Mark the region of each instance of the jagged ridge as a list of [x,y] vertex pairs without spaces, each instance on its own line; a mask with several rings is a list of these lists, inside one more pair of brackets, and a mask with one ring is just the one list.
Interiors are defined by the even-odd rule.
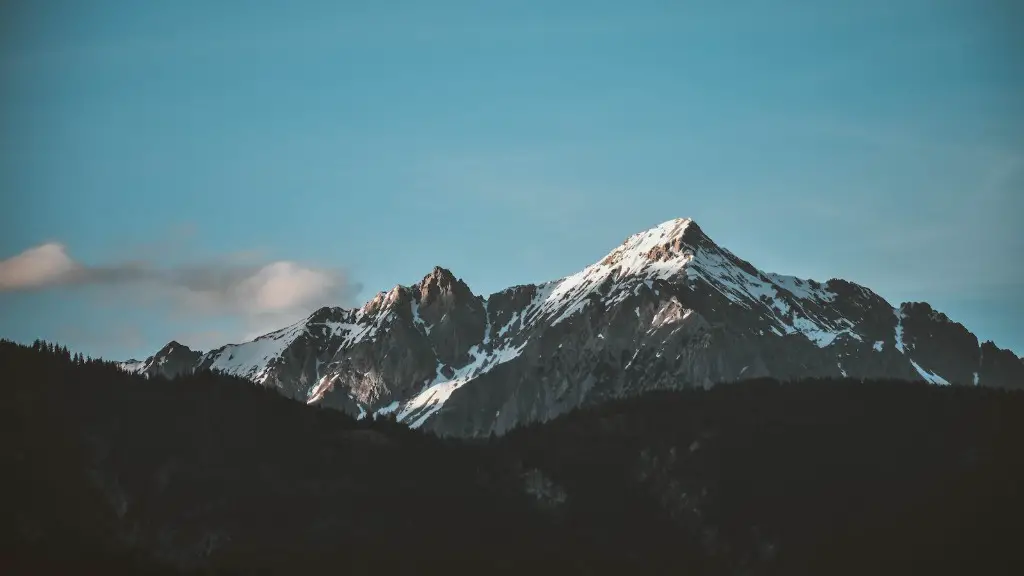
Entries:
[[482,299],[445,268],[436,267],[418,283],[379,293],[359,309],[321,308],[302,321],[246,343],[228,345],[201,355],[175,342],[143,363],[125,364],[126,369],[165,375],[195,369],[211,369],[245,377],[311,403],[319,403],[363,417],[366,413],[390,414],[414,427],[427,425],[438,432],[461,434],[499,433],[524,422],[547,419],[573,408],[630,392],[680,385],[709,386],[718,382],[765,376],[781,378],[840,377],[921,379],[938,384],[1005,386],[1021,381],[1024,368],[1018,357],[978,338],[924,304],[892,305],[867,288],[835,278],[824,283],[763,272],[713,242],[692,219],[675,219],[630,237],[601,260],[575,274],[544,284],[515,286]]

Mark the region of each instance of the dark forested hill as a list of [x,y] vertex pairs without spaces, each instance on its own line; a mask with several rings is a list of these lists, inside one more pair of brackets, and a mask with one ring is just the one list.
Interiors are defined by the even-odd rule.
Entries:
[[31,347],[0,343],[2,447],[5,458],[1,567],[4,574],[97,573],[308,574],[552,573],[785,574],[1024,574],[1016,545],[1024,482],[1024,394],[1008,390],[879,381],[740,382],[704,390],[654,392],[608,403],[478,442],[444,440],[390,421],[356,421],[341,412],[304,405],[242,380],[206,372],[172,380],[128,374],[113,364],[85,360],[46,345]]

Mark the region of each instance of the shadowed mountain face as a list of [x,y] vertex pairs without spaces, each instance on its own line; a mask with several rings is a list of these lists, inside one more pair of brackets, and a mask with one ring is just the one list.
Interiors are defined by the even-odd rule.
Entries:
[[189,348],[175,341],[171,341],[155,354],[142,361],[130,360],[121,365],[132,372],[142,373],[151,376],[158,376],[170,378],[193,372],[203,354],[193,351]]
[[1024,434],[1024,392],[988,388],[905,382],[819,380],[783,383],[760,379],[713,387],[654,392],[578,410],[541,424],[529,424],[487,441],[440,437],[384,419],[355,419],[338,411],[307,406],[239,378],[203,372],[172,380],[128,374],[111,363],[75,360],[61,353],[0,342],[0,364],[4,369],[0,447],[9,464],[0,496],[0,574],[697,574],[704,575],[1023,574],[1014,526],[1024,511],[1021,445]]
[[631,237],[600,261],[571,276],[545,284],[516,286],[482,298],[446,269],[436,268],[419,283],[378,294],[360,309],[322,308],[301,322],[246,343],[228,345],[201,355],[175,344],[142,363],[124,364],[130,370],[165,375],[209,368],[252,380],[309,403],[332,407],[361,418],[365,413],[391,414],[407,425],[459,436],[499,435],[518,425],[550,419],[571,409],[647,390],[698,387],[758,377],[789,379],[835,377],[922,380],[941,385],[1012,387],[1024,382],[1024,361],[989,342],[981,344],[967,329],[921,302],[894,306],[864,286],[834,278],[824,283],[764,272],[713,242],[694,221],[677,219]]

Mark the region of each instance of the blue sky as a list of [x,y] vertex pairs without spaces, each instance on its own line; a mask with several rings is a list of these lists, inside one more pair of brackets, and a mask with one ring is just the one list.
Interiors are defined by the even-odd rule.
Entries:
[[[116,358],[147,356],[172,338],[203,348],[276,328],[325,303],[354,305],[397,283],[412,284],[436,264],[450,268],[478,293],[564,276],[600,258],[629,235],[675,217],[692,217],[719,243],[765,270],[820,279],[842,277],[867,285],[893,302],[925,299],[984,338],[1024,353],[1024,271],[1018,263],[1024,248],[1024,73],[1020,69],[1022,9],[1006,1],[718,2],[378,2],[71,1],[0,7],[0,186],[3,190],[0,261],[43,245],[30,255],[52,267],[90,272],[60,286],[25,286],[0,293],[0,336],[57,339],[87,353]],[[310,289],[291,299],[296,283]]]

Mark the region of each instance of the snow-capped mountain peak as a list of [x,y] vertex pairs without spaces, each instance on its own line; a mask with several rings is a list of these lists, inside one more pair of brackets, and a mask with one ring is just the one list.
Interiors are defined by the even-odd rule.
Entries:
[[483,434],[546,418],[599,399],[651,388],[708,385],[740,378],[873,377],[920,379],[939,384],[999,385],[1024,378],[1020,358],[989,343],[981,344],[967,330],[925,305],[906,304],[896,308],[867,288],[835,278],[825,283],[761,271],[712,241],[692,219],[673,219],[630,237],[600,260],[569,276],[541,284],[513,286],[482,299],[449,270],[436,266],[417,283],[380,292],[358,309],[320,308],[301,321],[248,342],[223,346],[203,355],[173,341],[154,357],[124,367],[146,373],[173,374],[177,369],[213,369],[248,378],[306,402],[325,405],[357,415],[394,414],[400,421],[452,434]]
[[688,228],[693,224],[692,220],[679,218],[665,222],[649,230],[631,236],[622,244],[601,260],[600,264],[608,266],[623,266],[625,274],[644,266],[644,261],[666,261],[676,259],[685,259],[687,255],[684,239]]

